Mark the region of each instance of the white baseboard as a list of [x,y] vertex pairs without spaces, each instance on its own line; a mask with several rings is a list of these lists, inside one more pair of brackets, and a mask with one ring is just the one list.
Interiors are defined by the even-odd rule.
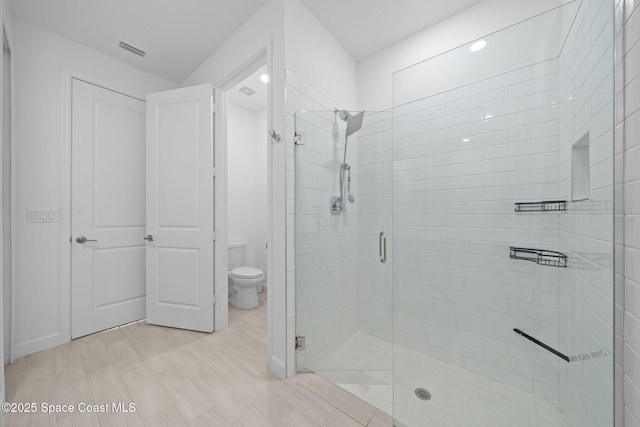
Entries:
[[287,377],[286,367],[285,363],[281,360],[274,356],[271,356],[268,360],[268,367],[270,371],[280,379],[286,379]]
[[12,362],[17,358],[23,356],[64,344],[61,340],[61,335],[58,333],[51,335],[20,343],[14,345],[11,352]]

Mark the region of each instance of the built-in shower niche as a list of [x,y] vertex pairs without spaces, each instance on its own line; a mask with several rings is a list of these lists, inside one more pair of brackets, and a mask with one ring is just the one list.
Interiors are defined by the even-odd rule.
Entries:
[[587,133],[580,138],[572,147],[572,202],[589,200],[590,186],[590,164],[589,141],[589,134]]

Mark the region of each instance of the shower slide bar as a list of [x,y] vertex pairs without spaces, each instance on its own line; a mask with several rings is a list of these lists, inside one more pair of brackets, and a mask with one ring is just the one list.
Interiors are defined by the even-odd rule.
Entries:
[[546,350],[552,353],[561,358],[567,362],[570,362],[570,358],[564,354],[558,351],[544,343],[520,330],[521,329],[514,328],[513,331],[527,339],[542,347]]

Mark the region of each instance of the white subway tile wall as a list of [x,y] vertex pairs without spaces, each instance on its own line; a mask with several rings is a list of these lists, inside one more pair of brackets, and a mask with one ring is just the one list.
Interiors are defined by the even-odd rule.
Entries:
[[615,342],[616,358],[615,386],[616,390],[616,427],[640,427],[640,268],[640,242],[638,238],[640,221],[640,161],[637,156],[640,151],[639,127],[640,123],[640,106],[638,102],[640,75],[640,14],[638,1],[616,0],[615,18],[616,48],[616,96],[615,177],[616,217],[615,310],[616,332]]
[[562,272],[559,289],[559,335],[562,351],[579,359],[559,365],[560,399],[569,426],[607,426],[612,424],[614,408],[613,364],[613,185],[614,149],[613,145],[614,97],[613,51],[614,47],[613,10],[611,1],[595,0],[582,3],[559,58],[559,161],[558,178],[561,198],[572,200],[572,147],[588,134],[589,142],[588,172],[590,179],[588,199],[569,203],[569,211],[560,220],[560,247],[569,257],[568,268]]
[[[558,250],[558,224],[564,213],[515,213],[514,202],[558,199],[558,172],[559,64],[556,58],[393,108],[393,249],[395,316],[395,343],[517,388],[557,402],[559,358],[541,349],[514,332],[512,328],[519,328],[554,347],[561,347],[558,338],[558,308],[559,268],[541,266],[530,262],[509,259],[509,246]],[[359,158],[361,171],[366,170],[369,159],[363,155]]]

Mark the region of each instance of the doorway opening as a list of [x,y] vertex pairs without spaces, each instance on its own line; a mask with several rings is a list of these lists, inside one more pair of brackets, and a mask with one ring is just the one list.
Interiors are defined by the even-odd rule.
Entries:
[[227,268],[229,277],[228,288],[229,326],[235,329],[237,323],[250,319],[252,326],[242,331],[266,344],[267,328],[268,263],[267,257],[269,229],[268,212],[268,156],[267,117],[269,75],[265,63],[256,63],[245,69],[244,75],[229,85],[226,91],[227,175],[227,211],[228,261]]

